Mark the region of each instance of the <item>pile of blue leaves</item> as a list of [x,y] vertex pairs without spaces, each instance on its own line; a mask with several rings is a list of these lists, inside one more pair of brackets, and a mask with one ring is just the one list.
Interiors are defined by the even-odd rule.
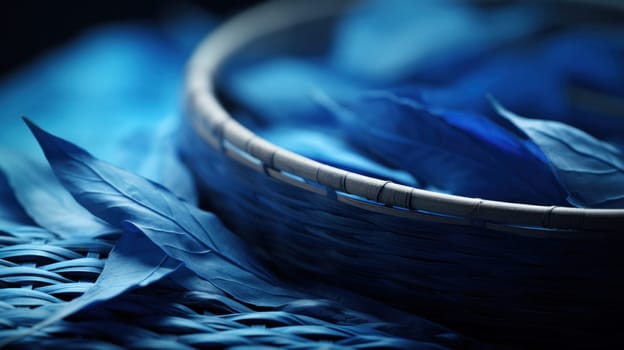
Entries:
[[[618,245],[606,241],[589,244],[590,254],[557,239],[540,246],[525,238],[504,242],[493,234],[465,228],[473,241],[455,230],[422,224],[416,242],[379,234],[378,217],[340,211],[331,200],[307,195],[300,198],[294,189],[272,188],[276,197],[253,195],[247,189],[264,183],[222,164],[219,155],[194,142],[187,124],[179,126],[183,68],[194,46],[218,21],[195,9],[182,10],[159,25],[127,24],[99,27],[0,81],[0,345],[15,348],[170,349],[271,347],[341,349],[428,349],[607,344],[618,332],[593,316],[586,280],[607,293],[607,301],[624,289],[620,281],[595,271],[607,266],[617,272],[621,260],[610,260]],[[319,161],[357,172],[428,190],[514,202],[594,208],[624,208],[624,26],[573,25],[542,4],[474,6],[460,1],[396,1],[365,1],[339,21],[330,49],[316,57],[276,56],[253,65],[232,67],[223,76],[219,88],[241,122],[269,141]],[[588,320],[569,320],[548,309],[519,310],[527,301],[556,311],[573,304],[574,315],[588,315]],[[509,258],[508,264],[493,266],[482,279],[482,268],[496,261],[493,256]],[[508,307],[515,320],[493,318],[497,310]],[[302,256],[333,254],[326,265]],[[282,253],[296,256],[292,266],[279,266]],[[369,274],[386,275],[383,283],[371,288]],[[518,275],[534,281],[556,275],[547,284],[525,283]],[[305,205],[311,200],[327,206],[328,213]],[[306,216],[314,219],[319,227],[297,225]],[[259,250],[258,240],[270,241],[273,251]],[[212,187],[194,181],[197,174],[209,177]],[[392,279],[396,276],[409,272],[410,280],[405,284]],[[621,315],[621,306],[611,304],[608,312]],[[516,256],[516,246],[536,255]],[[400,237],[402,222],[388,228]],[[500,296],[491,303],[483,289]],[[250,231],[267,233],[247,241]],[[428,259],[410,260],[414,250]],[[291,268],[301,275],[296,279],[284,271]],[[580,296],[563,292],[575,285]],[[371,246],[370,252],[358,250],[361,243]],[[525,266],[544,267],[538,274]],[[492,285],[490,279],[503,281],[505,286]],[[509,293],[526,287],[526,295]],[[331,236],[337,228],[347,237]],[[450,249],[440,252],[437,241]],[[459,254],[454,247],[473,250]],[[577,258],[590,256],[591,264]]]
[[508,5],[480,10],[467,2],[425,1],[415,5],[410,1],[393,1],[391,5],[373,1],[363,5],[339,23],[329,52],[311,57],[283,56],[270,58],[257,64],[235,67],[223,78],[222,89],[241,109],[242,121],[264,138],[297,153],[342,168],[412,186],[446,193],[520,203],[573,206],[587,208],[624,208],[624,179],[622,175],[624,132],[624,27],[560,23],[555,9],[533,3]]

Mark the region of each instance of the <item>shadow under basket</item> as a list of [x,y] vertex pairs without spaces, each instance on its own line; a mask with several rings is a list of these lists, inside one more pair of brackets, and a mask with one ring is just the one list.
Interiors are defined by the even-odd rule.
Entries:
[[202,42],[189,63],[186,85],[185,116],[180,139],[181,152],[198,179],[205,206],[219,215],[229,227],[257,248],[259,254],[279,272],[293,279],[313,279],[350,289],[443,324],[474,338],[500,344],[588,347],[619,341],[617,321],[624,311],[623,248],[624,210],[600,210],[539,206],[492,201],[434,193],[356,174],[321,164],[273,145],[255,135],[232,118],[215,92],[218,74],[232,64],[239,64],[278,52],[312,53],[325,48],[301,44],[307,35],[314,35],[314,42],[328,41],[332,25],[343,10],[342,3],[290,1],[266,4],[232,19]]

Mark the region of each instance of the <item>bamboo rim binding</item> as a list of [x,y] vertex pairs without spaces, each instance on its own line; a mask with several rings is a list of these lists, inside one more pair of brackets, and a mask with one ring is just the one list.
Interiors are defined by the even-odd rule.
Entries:
[[421,220],[466,225],[478,225],[495,230],[525,234],[549,236],[554,235],[587,234],[591,237],[602,237],[601,233],[615,233],[624,229],[624,209],[591,209],[523,204],[444,194],[397,184],[384,180],[353,173],[312,160],[279,147],[259,137],[236,121],[218,100],[215,89],[216,78],[220,70],[236,53],[263,36],[279,32],[295,25],[338,16],[348,3],[329,1],[312,2],[304,1],[277,1],[261,5],[231,19],[202,41],[191,58],[187,70],[185,90],[186,114],[192,126],[205,142],[211,146],[221,150],[228,156],[273,178],[324,195],[330,195],[342,202],[368,210]]

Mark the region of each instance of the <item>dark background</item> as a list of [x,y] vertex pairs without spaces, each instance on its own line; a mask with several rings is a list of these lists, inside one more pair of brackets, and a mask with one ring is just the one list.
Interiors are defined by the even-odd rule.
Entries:
[[205,10],[220,17],[227,17],[257,3],[262,0],[188,0],[184,1],[142,0],[134,1],[130,0],[88,1],[22,1],[0,4],[0,44],[2,48],[0,52],[0,77],[29,62],[50,48],[61,44],[79,33],[87,27],[107,22],[140,20],[141,21],[152,21],[162,17],[167,9],[185,3]]
[[[10,72],[27,63],[50,48],[57,46],[72,38],[88,27],[108,22],[123,21],[154,21],[164,17],[168,9],[187,5],[202,9],[221,18],[226,18],[249,7],[264,1],[262,0],[121,0],[97,1],[51,1],[19,0],[17,1],[7,1],[0,5],[0,78]],[[560,5],[555,7],[562,16],[566,15],[566,11],[560,11],[573,4],[577,7],[587,7],[595,10],[599,4],[610,4],[624,9],[624,0],[567,0],[553,3]],[[601,13],[605,20],[616,16],[621,20],[621,12],[606,7]],[[495,3],[502,0],[475,0],[484,3]],[[539,2],[541,0],[521,0]]]

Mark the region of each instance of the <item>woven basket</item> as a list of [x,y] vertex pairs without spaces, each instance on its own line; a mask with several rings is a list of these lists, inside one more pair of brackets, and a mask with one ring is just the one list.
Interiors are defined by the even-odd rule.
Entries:
[[[217,82],[220,73],[231,64],[242,64],[279,52],[300,53],[321,52],[326,48],[307,45],[331,34],[332,24],[343,11],[345,3],[284,1],[264,5],[234,18],[203,41],[189,63],[186,84],[186,124],[181,141],[182,149],[202,188],[206,205],[221,216],[235,231],[257,246],[266,259],[292,278],[300,276],[317,278],[373,296],[395,306],[423,315],[481,339],[516,344],[559,344],[562,340],[582,347],[609,336],[609,316],[619,316],[624,309],[623,253],[624,210],[605,210],[519,204],[440,194],[357,174],[316,162],[269,143],[241,125],[230,115],[219,98]],[[325,242],[328,250],[309,249]],[[364,262],[379,261],[374,269]],[[315,40],[305,41],[307,35],[314,35]],[[290,232],[286,238],[277,232]]]

